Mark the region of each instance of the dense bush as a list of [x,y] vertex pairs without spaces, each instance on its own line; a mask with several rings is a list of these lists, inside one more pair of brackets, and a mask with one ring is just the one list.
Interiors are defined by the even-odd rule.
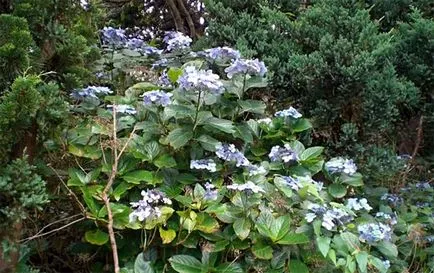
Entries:
[[[164,69],[158,82],[137,82],[123,94],[102,86],[90,86],[75,93],[78,124],[68,132],[69,153],[82,158],[80,165],[69,170],[68,185],[77,189],[86,204],[87,216],[96,226],[85,233],[84,239],[91,244],[105,245],[110,242],[115,262],[119,258],[123,272],[158,272],[166,270],[180,272],[305,272],[327,268],[330,263],[344,272],[367,272],[373,268],[384,273],[391,266],[397,269],[407,267],[397,263],[398,249],[393,242],[399,238],[393,232],[392,218],[401,220],[391,207],[379,204],[380,214],[370,214],[372,208],[361,195],[362,177],[353,161],[342,158],[334,158],[324,164],[321,147],[306,147],[296,139],[311,129],[310,123],[294,108],[276,112],[273,119],[264,115],[265,103],[249,98],[252,89],[266,86],[263,76],[266,70],[260,61],[240,59],[240,53],[229,48],[215,48],[201,52],[189,52],[188,45],[191,40],[175,33],[169,33],[164,41],[169,46],[153,67]],[[104,34],[111,46],[108,56],[114,56],[112,50],[132,54],[122,49],[125,43],[131,45],[124,37],[122,31],[115,32],[107,28]],[[141,53],[135,57],[146,62],[161,53],[144,44],[135,49]],[[130,258],[134,249],[139,253],[133,265]],[[131,242],[131,236],[142,239]]]

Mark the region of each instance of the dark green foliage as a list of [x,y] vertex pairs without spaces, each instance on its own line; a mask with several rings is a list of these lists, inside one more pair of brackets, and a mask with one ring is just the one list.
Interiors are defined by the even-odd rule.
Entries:
[[97,41],[96,29],[100,26],[94,21],[93,16],[97,19],[101,19],[97,9],[87,12],[80,6],[80,1],[76,0],[60,1],[51,0],[47,1],[31,0],[15,0],[13,14],[27,19],[31,28],[33,38],[41,51],[40,55],[33,65],[44,71],[54,71],[57,73],[49,77],[63,84],[66,89],[71,89],[90,81],[93,77],[91,70],[91,64],[95,62],[99,57],[99,50],[93,46]]
[[30,166],[25,157],[24,159],[17,159],[13,161],[8,165],[0,170],[0,220],[3,227],[11,224],[11,221],[15,221],[25,219],[27,214],[25,213],[30,209],[39,208],[44,204],[48,202],[48,197],[45,191],[45,183],[39,175],[35,174],[35,167]]
[[[0,99],[0,153],[4,155],[1,159],[1,163],[7,163],[11,157],[21,157],[25,147],[29,151],[26,152],[36,153],[36,148],[64,119],[67,110],[67,106],[63,100],[57,86],[53,84],[45,84],[36,76],[17,77],[10,90]],[[33,134],[40,134],[39,136]]]
[[5,89],[7,85],[11,83],[16,76],[28,68],[30,64],[29,59],[29,52],[34,49],[34,43],[28,27],[28,25],[25,19],[6,14],[2,14],[0,17],[0,93]]

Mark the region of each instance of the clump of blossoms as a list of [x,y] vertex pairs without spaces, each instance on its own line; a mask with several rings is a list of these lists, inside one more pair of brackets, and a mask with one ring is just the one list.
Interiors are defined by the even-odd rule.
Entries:
[[152,219],[159,218],[161,214],[160,206],[167,205],[171,205],[172,201],[165,196],[165,194],[157,190],[153,189],[154,190],[150,190],[142,191],[141,194],[143,198],[137,202],[132,202],[130,203],[133,210],[129,216],[130,222],[134,222],[138,220],[143,221],[148,219]]
[[170,31],[171,32],[166,32],[166,34],[163,40],[166,43],[168,51],[179,50],[185,49],[190,47],[191,42],[192,44],[192,39],[189,37],[180,32]]
[[169,78],[167,73],[167,69],[163,71],[158,79],[157,84],[162,87],[165,88],[171,88],[172,86],[172,84]]
[[402,197],[396,194],[392,194],[386,193],[382,195],[381,200],[385,201],[395,206],[396,206],[400,205],[403,201]]
[[167,67],[169,62],[167,58],[163,58],[161,59],[160,59],[156,61],[152,64],[152,69],[155,69]]
[[87,97],[98,98],[98,95],[107,95],[114,92],[110,89],[111,88],[100,86],[89,86],[87,87],[82,89],[78,89],[74,91],[71,95],[73,97],[77,99],[83,98]]
[[221,144],[221,143],[216,146],[216,153],[217,157],[226,161],[235,161],[237,167],[243,166],[246,167],[250,165],[250,163],[246,157],[237,149],[236,148],[234,144]]
[[217,199],[218,197],[218,191],[213,184],[212,184],[208,182],[205,185],[205,190],[206,190],[204,195],[204,199],[209,201],[213,201]]
[[260,124],[264,124],[268,126],[272,125],[272,119],[270,118],[262,118],[264,119],[260,119],[256,121]]
[[387,223],[391,225],[393,225],[397,224],[397,219],[396,214],[392,214],[381,212],[377,212],[375,216],[375,217],[383,220]]
[[214,48],[208,49],[204,51],[204,54],[206,58],[217,62],[225,62],[239,59],[241,56],[240,52],[231,48],[227,47],[218,47]]
[[284,147],[278,146],[273,146],[269,154],[269,157],[273,162],[278,161],[282,161],[286,163],[293,161],[297,161],[299,159],[297,153],[293,151],[289,144],[285,144]]
[[263,77],[267,71],[267,69],[265,66],[264,62],[257,60],[259,59],[252,60],[240,59],[236,59],[230,66],[225,69],[226,74],[227,72],[227,76],[230,80],[234,75],[246,75],[259,76]]
[[277,117],[291,117],[295,119],[301,118],[302,116],[303,115],[296,110],[296,109],[291,106],[290,108],[276,112],[275,115]]
[[281,176],[285,184],[293,190],[298,191],[302,188],[306,186],[312,185],[316,187],[317,191],[321,191],[323,187],[323,183],[321,182],[314,181],[311,177],[308,176],[302,177],[301,177]]
[[137,112],[135,108],[133,106],[124,104],[119,104],[121,105],[107,105],[107,108],[112,111],[115,109],[115,112],[118,113],[122,113],[126,114],[135,115]]
[[257,193],[265,193],[264,189],[250,181],[247,182],[243,184],[236,184],[228,185],[227,188],[233,190],[239,191],[243,191]]
[[104,27],[101,31],[102,36],[102,40],[104,44],[112,46],[123,47],[124,45],[127,41],[125,30],[120,28],[116,29],[112,27]]
[[333,158],[325,164],[325,169],[329,172],[333,174],[334,173],[344,173],[351,176],[355,174],[357,170],[357,167],[353,161],[349,159],[345,159],[341,157],[335,157],[337,158]]
[[263,175],[267,173],[266,169],[262,166],[252,165],[248,165],[247,168],[249,175],[250,176]]
[[312,222],[314,219],[319,218],[322,222],[322,226],[328,230],[332,230],[338,226],[342,226],[354,219],[350,214],[343,210],[344,209],[336,208],[329,209],[325,206],[323,206],[316,204],[309,204],[308,208],[311,212],[306,214],[305,218],[308,223]]
[[190,169],[205,169],[211,172],[216,172],[216,163],[211,159],[201,159],[199,160],[191,160],[190,165]]
[[388,225],[381,223],[370,223],[366,224],[363,224],[358,226],[359,238],[360,241],[365,242],[371,244],[384,240],[389,241],[391,238],[392,233],[392,229]]
[[372,209],[372,208],[368,203],[367,199],[365,198],[360,199],[354,198],[350,198],[347,200],[347,204],[346,207],[353,210],[358,211],[363,209],[367,211],[373,210]]
[[184,73],[180,76],[178,80],[179,86],[183,91],[209,91],[214,94],[219,95],[224,92],[224,88],[223,84],[219,79],[219,75],[215,74],[210,70],[204,71],[206,70],[201,70],[195,69],[197,68],[193,66],[189,66],[184,69]]
[[157,90],[155,91],[150,91],[146,92],[142,95],[143,97],[143,101],[144,105],[153,105],[162,106],[164,107],[170,104],[171,104],[171,98],[173,94],[164,92],[164,91]]

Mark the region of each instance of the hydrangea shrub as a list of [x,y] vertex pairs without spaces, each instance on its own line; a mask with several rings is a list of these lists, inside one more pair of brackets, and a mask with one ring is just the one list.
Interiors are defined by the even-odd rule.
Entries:
[[[115,182],[110,193],[112,211],[119,241],[125,232],[136,232],[137,258],[133,264],[122,260],[124,272],[159,272],[169,269],[182,273],[209,272],[307,272],[317,264],[329,263],[345,272],[369,272],[373,269],[387,273],[391,261],[397,256],[393,228],[389,218],[379,216],[365,199],[357,194],[363,184],[362,177],[352,160],[343,158],[324,159],[322,147],[307,147],[297,139],[300,134],[308,132],[312,126],[308,120],[292,106],[267,116],[265,103],[250,98],[250,90],[266,86],[266,68],[260,60],[243,60],[238,52],[229,48],[216,48],[194,53],[189,48],[189,39],[181,34],[169,33],[164,39],[165,49],[151,55],[136,50],[147,63],[154,61],[153,67],[166,81],[135,83],[124,92],[108,90],[104,87],[90,87],[76,91],[74,112],[82,119],[79,124],[68,132],[69,153],[82,158],[83,168],[71,168],[68,184],[82,194],[89,216],[96,224],[95,229],[84,236],[88,242],[99,245],[108,244],[108,237],[104,230],[108,210],[103,206],[101,194],[113,166],[115,150],[121,152]],[[123,50],[131,42],[120,30],[106,31],[102,34],[116,45],[109,50]]]

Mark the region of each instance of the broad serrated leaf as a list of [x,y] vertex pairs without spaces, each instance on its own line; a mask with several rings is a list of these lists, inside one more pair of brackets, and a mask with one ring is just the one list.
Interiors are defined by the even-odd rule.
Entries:
[[250,220],[249,220],[245,218],[239,218],[233,223],[233,227],[236,234],[240,240],[243,240],[247,238],[250,233],[251,224]]
[[265,245],[263,242],[259,241],[252,246],[252,252],[257,258],[262,259],[268,260],[272,258],[273,256],[273,250],[270,245]]
[[233,134],[235,131],[232,121],[213,117],[208,120],[208,124],[205,126],[213,128],[218,130],[229,134]]
[[176,272],[183,273],[202,273],[202,263],[197,259],[191,256],[187,255],[176,255],[169,258],[169,261],[172,267]]
[[337,183],[329,185],[328,190],[329,194],[336,198],[341,198],[345,196],[347,192],[346,187],[340,184],[335,184]]
[[289,272],[292,273],[309,273],[309,268],[302,262],[298,260],[290,260],[289,265]]
[[184,127],[182,128],[178,128],[170,132],[167,138],[170,144],[173,148],[178,149],[182,147],[186,144],[193,138],[193,132],[192,128],[188,127]]
[[240,114],[243,113],[247,112],[259,114],[263,114],[265,112],[266,106],[262,101],[254,100],[239,100],[238,103],[241,108]]
[[148,182],[153,182],[153,173],[149,171],[143,170],[137,170],[135,171],[129,172],[123,175],[122,178],[123,179],[128,182],[134,184],[141,184],[139,183],[143,181]]
[[330,249],[330,247],[331,239],[327,237],[317,237],[316,241],[318,246],[318,248],[323,256],[326,257]]
[[134,265],[134,273],[155,273],[155,270],[154,270],[150,261],[146,261],[144,258],[144,257],[143,253],[140,253],[136,258]]

